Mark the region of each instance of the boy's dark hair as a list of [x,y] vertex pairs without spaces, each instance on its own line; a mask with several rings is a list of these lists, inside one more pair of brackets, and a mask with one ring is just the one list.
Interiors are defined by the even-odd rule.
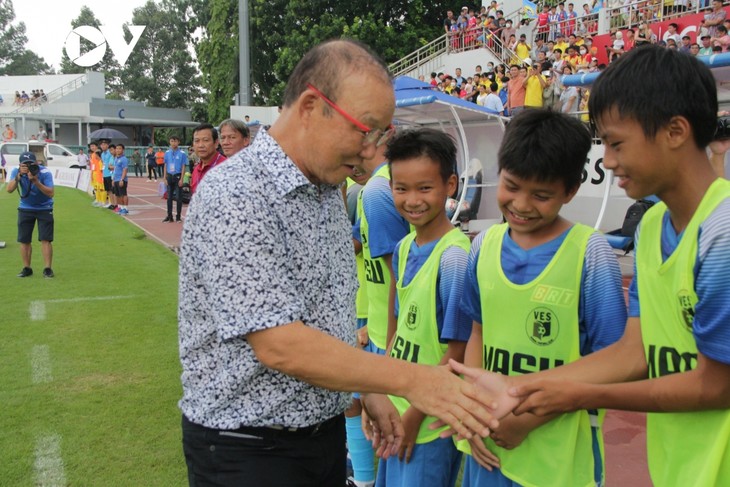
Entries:
[[498,84],[496,82],[492,82],[490,85],[490,91],[492,92],[496,92],[498,89]]
[[591,136],[585,125],[575,118],[552,110],[537,109],[520,112],[508,123],[498,154],[498,171],[505,170],[522,179],[545,182],[562,181],[565,187],[566,194],[579,187],[588,152],[591,146]]
[[113,149],[117,146],[114,144],[108,144],[108,149]]
[[[650,45],[633,49],[611,64],[597,79],[591,92],[589,107],[591,123],[595,128],[599,119],[615,108],[621,117],[635,120],[640,124],[646,137],[653,140],[659,130],[670,122],[672,117],[679,116],[686,118],[691,126],[696,146],[704,149],[712,140],[715,132],[718,107],[715,79],[709,69],[694,57],[681,52]],[[672,79],[673,83],[667,83],[666,79]]]
[[200,131],[206,130],[210,130],[212,135],[213,140],[216,141],[218,140],[218,131],[212,124],[208,123],[202,123],[194,128],[193,131],[193,135],[194,137],[196,133]]
[[126,149],[125,145],[121,143],[118,143],[113,147],[117,148],[115,147],[120,147],[120,146],[124,149]]
[[451,136],[439,130],[428,128],[420,128],[400,131],[388,141],[385,157],[389,162],[389,168],[395,162],[424,156],[439,164],[441,178],[445,183],[451,175],[456,174],[456,146]]
[[175,134],[174,134],[169,137],[169,140],[177,140],[179,142],[181,140],[179,136]]

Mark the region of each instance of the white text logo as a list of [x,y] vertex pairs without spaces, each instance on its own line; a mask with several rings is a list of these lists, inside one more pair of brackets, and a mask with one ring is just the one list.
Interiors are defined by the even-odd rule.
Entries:
[[[119,64],[123,66],[139,40],[146,26],[129,25],[128,28],[133,37],[128,44],[124,38],[124,30],[120,27],[114,27],[102,26],[98,29],[91,26],[80,26],[72,30],[67,37],[64,45],[67,56],[74,64],[84,67],[89,67],[97,64],[102,61],[108,45]],[[86,53],[81,54],[81,37],[95,46]]]

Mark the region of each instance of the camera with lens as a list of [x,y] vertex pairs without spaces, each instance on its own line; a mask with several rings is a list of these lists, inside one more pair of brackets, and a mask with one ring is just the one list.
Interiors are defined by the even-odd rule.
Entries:
[[719,140],[730,139],[730,117],[726,116],[717,118],[717,124],[716,131],[714,136],[714,140]]
[[40,171],[40,169],[37,163],[30,162],[26,162],[21,164],[22,165],[26,166],[28,169],[28,173],[32,176],[37,176]]

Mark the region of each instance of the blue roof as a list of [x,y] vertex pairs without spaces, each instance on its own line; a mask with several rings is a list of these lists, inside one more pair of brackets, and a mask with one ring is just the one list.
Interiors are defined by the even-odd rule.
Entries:
[[[710,68],[714,70],[718,68],[730,67],[730,52],[726,52],[707,56],[697,56],[698,59]],[[600,74],[600,72],[593,73],[585,73],[566,76],[563,80],[563,84],[567,86],[585,86],[593,84]]]
[[395,79],[394,85],[396,100],[396,108],[415,107],[421,105],[430,105],[435,104],[446,105],[450,107],[458,107],[461,114],[465,109],[475,114],[480,118],[484,115],[498,117],[494,112],[472,102],[463,100],[457,97],[452,96],[433,88],[430,84],[406,76],[402,76]]

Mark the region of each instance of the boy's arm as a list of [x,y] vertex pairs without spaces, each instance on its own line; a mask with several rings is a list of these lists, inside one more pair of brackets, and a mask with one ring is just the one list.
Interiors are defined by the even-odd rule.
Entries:
[[529,396],[525,402],[517,408],[516,413],[530,411],[536,414],[571,411],[577,409],[589,409],[601,407],[616,409],[652,412],[683,412],[730,408],[730,365],[716,361],[698,352],[698,364],[696,368],[687,372],[673,374],[653,379],[633,382],[612,384],[595,384],[561,381],[544,381],[518,387],[513,392],[520,396]]

